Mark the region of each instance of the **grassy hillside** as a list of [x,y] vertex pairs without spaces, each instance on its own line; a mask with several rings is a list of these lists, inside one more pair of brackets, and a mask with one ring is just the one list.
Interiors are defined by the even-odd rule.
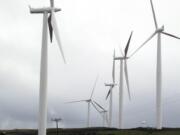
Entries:
[[[158,131],[154,129],[150,129],[140,128],[132,129],[122,130],[106,128],[84,128],[80,129],[59,129],[59,135],[180,135],[180,129],[178,128],[164,128],[163,130],[159,131]],[[37,130],[23,129],[18,129],[14,130],[0,130],[0,135],[37,135]],[[47,135],[57,135],[57,133],[56,129],[48,129],[47,131]]]

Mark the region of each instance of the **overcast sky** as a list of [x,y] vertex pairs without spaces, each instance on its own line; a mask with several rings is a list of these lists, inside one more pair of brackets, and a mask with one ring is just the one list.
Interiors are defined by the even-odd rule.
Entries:
[[[113,49],[115,48],[118,56],[120,55],[119,50],[120,45],[123,49],[127,42],[130,32],[134,31],[130,47],[129,54],[130,54],[155,31],[152,13],[149,0],[55,0],[55,5],[63,10],[56,14],[62,43],[67,62],[66,66],[63,62],[56,41],[48,45],[49,52],[48,61],[48,123],[48,127],[53,127],[54,123],[50,122],[50,118],[55,117],[60,117],[64,119],[60,127],[84,127],[86,123],[87,111],[87,103],[67,104],[63,104],[66,102],[76,100],[86,99],[90,97],[91,92],[97,73],[100,76],[97,85],[93,98],[108,109],[108,101],[104,100],[108,89],[104,86],[104,82],[111,82],[111,76]],[[0,3],[0,101],[0,129],[11,128],[37,128],[38,97],[39,91],[40,58],[42,30],[42,15],[33,15],[29,13],[28,5],[35,7],[49,6],[49,0],[1,0]],[[156,37],[128,61],[129,78],[132,97],[131,101],[128,99],[126,86],[123,87],[125,92],[124,99],[123,124],[125,128],[129,128],[141,126],[141,121],[147,121],[148,126],[155,126],[155,84],[156,62]],[[166,36],[162,36],[163,82],[163,126],[180,127],[180,111],[179,107],[180,103],[180,59],[180,41]],[[165,31],[180,36],[180,17],[179,0],[154,0],[154,5],[159,26],[165,25]],[[118,87],[113,90],[114,99],[113,100],[113,126],[117,128],[118,118]],[[92,108],[91,111],[91,126],[102,126],[102,120],[99,114]],[[116,83],[119,79],[119,62],[116,62]]]

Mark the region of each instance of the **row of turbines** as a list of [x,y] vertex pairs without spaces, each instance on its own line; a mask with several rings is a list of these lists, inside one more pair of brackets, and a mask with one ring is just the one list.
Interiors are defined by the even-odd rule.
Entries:
[[[164,32],[164,26],[160,27],[158,25],[154,9],[152,0],[150,0],[153,16],[155,26],[155,30],[151,36],[130,55],[128,57],[128,52],[131,39],[133,32],[131,32],[130,36],[124,51],[121,50],[121,56],[119,57],[115,56],[115,50],[113,58],[112,83],[105,83],[105,86],[110,87],[108,92],[106,98],[110,97],[109,102],[109,111],[92,99],[95,88],[98,78],[97,77],[89,99],[77,101],[70,102],[70,103],[79,102],[87,102],[88,106],[87,125],[89,128],[90,116],[90,107],[91,105],[102,115],[103,119],[103,124],[107,123],[110,128],[112,125],[112,120],[113,90],[116,85],[115,80],[115,61],[120,61],[120,72],[119,85],[118,83],[119,89],[119,123],[118,128],[122,129],[123,122],[122,117],[123,119],[123,108],[124,76],[126,81],[129,99],[131,99],[129,83],[128,74],[127,64],[127,60],[133,56],[145,45],[155,36],[157,35],[157,54],[156,77],[156,129],[162,129],[162,82],[161,49],[161,36],[166,35],[180,40],[180,38],[171,34]],[[53,34],[54,34],[62,56],[65,64],[66,62],[60,40],[57,22],[56,23],[55,13],[61,11],[61,9],[54,6],[54,0],[50,0],[50,7],[37,8],[33,8],[29,7],[30,9],[30,13],[35,14],[43,14],[43,18],[42,41],[41,55],[40,76],[40,85],[39,100],[38,131],[38,135],[46,135],[47,119],[47,68],[48,60],[47,62],[48,54],[48,27],[49,29],[50,41],[53,42]]]

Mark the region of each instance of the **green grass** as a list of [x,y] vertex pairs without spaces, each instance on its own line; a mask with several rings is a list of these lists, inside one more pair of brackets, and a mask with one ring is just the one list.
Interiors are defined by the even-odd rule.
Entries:
[[140,128],[136,129],[122,130],[111,131],[107,131],[105,133],[104,131],[98,132],[98,134],[96,135],[180,135],[180,129],[174,129],[166,128],[162,130],[158,131],[160,130],[152,129],[145,129]]
[[[113,128],[80,128],[78,129],[59,129],[59,135],[180,135],[180,129],[178,128],[164,128],[164,129],[159,131],[159,130],[154,129],[150,128],[148,129],[142,128],[130,129],[120,130]],[[17,129],[13,130],[0,130],[0,135],[37,135],[37,130],[29,129]],[[57,135],[56,129],[48,129],[47,131],[47,135]]]

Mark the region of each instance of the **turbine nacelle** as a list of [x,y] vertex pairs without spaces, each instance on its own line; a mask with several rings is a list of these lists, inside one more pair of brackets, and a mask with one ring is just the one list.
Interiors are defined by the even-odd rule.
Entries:
[[30,9],[30,13],[46,13],[44,12],[48,13],[57,12],[62,10],[59,8],[55,8],[54,5],[54,0],[50,0],[50,7],[36,8],[32,8],[29,6]]
[[115,57],[114,60],[126,60],[130,58],[131,57]]
[[87,102],[91,102],[93,100],[89,99],[87,100],[85,101]]
[[105,86],[109,86],[114,87],[116,85],[118,84],[112,83],[109,84],[105,83]]
[[104,110],[99,113],[107,113],[109,111],[106,110]]
[[61,11],[61,9],[59,8],[50,7],[38,8],[31,8],[29,5],[30,13],[34,14],[32,13],[37,13],[35,14],[39,13],[39,14],[47,12],[47,13],[51,13],[52,11],[57,12]]
[[157,33],[162,33],[164,30],[164,24],[162,27],[157,29],[156,32]]
[[55,118],[53,119],[52,117],[51,121],[56,121],[57,122],[63,120],[60,118]]

